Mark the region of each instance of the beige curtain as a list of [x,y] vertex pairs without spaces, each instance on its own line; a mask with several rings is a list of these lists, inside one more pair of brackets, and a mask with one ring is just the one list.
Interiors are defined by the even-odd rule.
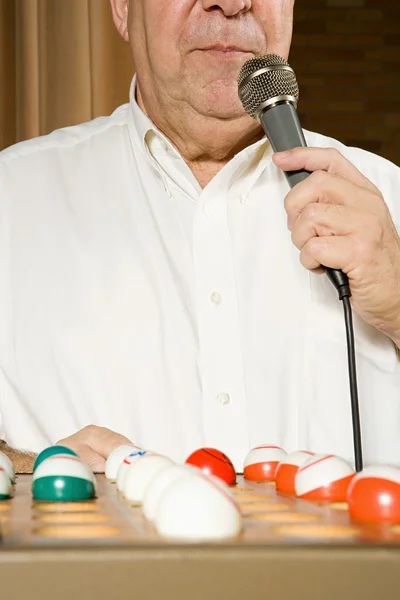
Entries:
[[101,115],[109,114],[120,104],[127,101],[133,66],[128,46],[120,37],[114,27],[108,0],[0,0],[0,150],[14,142],[47,133],[61,126],[84,122]]

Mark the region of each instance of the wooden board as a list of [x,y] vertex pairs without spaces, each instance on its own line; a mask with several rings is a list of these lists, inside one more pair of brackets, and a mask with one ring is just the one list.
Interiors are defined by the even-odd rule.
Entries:
[[400,526],[366,526],[351,522],[345,505],[320,505],[277,494],[273,484],[247,483],[240,477],[233,491],[243,513],[244,526],[242,534],[236,539],[213,543],[201,543],[162,539],[142,516],[140,508],[131,507],[102,475],[97,477],[97,497],[94,501],[74,504],[38,503],[31,499],[31,476],[18,476],[12,500],[0,502],[0,518],[2,533],[0,544],[0,596],[6,600],[32,600],[64,600],[83,597],[87,600],[124,600],[129,597],[150,600],[222,600],[264,599],[272,596],[276,600],[309,600],[322,597],[326,600],[382,600],[397,597],[400,586]]
[[[93,501],[81,503],[41,503],[31,500],[31,476],[19,476],[12,500],[0,502],[0,520],[2,528],[2,537],[0,548],[21,547],[34,547],[83,545],[97,543],[111,547],[138,544],[153,544],[162,545],[186,542],[164,539],[157,535],[151,523],[144,519],[140,508],[131,506],[104,476],[97,476],[97,498]],[[232,489],[244,516],[244,528],[242,534],[234,540],[217,542],[218,545],[246,544],[336,544],[400,544],[400,526],[352,524],[345,504],[320,504],[304,501],[277,493],[272,483],[248,483],[239,475],[237,486]]]

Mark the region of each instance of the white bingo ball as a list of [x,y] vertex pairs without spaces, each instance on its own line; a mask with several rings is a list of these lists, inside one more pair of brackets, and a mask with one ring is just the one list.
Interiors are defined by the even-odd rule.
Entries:
[[154,452],[143,450],[136,450],[124,458],[118,469],[116,483],[117,489],[122,492],[123,490],[126,474],[129,468],[135,461],[148,454],[152,454]]
[[15,479],[15,471],[12,463],[8,456],[1,452],[0,453],[0,468],[3,468],[6,472],[10,478],[11,482],[14,483]]
[[152,479],[158,475],[162,470],[174,464],[172,460],[164,456],[155,454],[147,454],[134,462],[127,470],[123,487],[123,494],[127,500],[133,504],[138,505],[142,503],[145,492]]
[[142,509],[145,518],[149,520],[154,520],[156,513],[158,504],[162,499],[163,494],[170,484],[171,484],[181,477],[190,477],[200,473],[200,470],[192,468],[188,465],[172,465],[162,470],[157,476],[153,478],[147,487],[143,498]]
[[133,444],[131,445],[123,445],[119,446],[112,451],[109,455],[106,461],[106,465],[105,474],[106,478],[111,481],[116,481],[118,470],[120,465],[126,456],[135,451],[142,450],[142,448]]
[[191,477],[183,477],[178,479],[167,488],[163,494],[158,505],[154,523],[157,531],[161,536],[169,538],[196,540],[200,541],[233,538],[239,535],[243,526],[243,518],[239,506],[230,494],[226,494],[222,486],[215,484],[211,479],[198,475]]
[[227,494],[233,498],[235,498],[234,489],[235,488],[230,486],[220,478],[216,476],[212,475],[207,475],[203,473],[202,473],[205,478],[210,480],[212,482],[218,487],[226,494]]

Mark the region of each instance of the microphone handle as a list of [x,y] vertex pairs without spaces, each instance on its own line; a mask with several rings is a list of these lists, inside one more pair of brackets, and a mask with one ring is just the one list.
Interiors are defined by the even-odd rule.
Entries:
[[[276,105],[265,110],[260,116],[260,121],[274,151],[275,152],[286,151],[298,147],[306,147],[307,145],[296,109],[289,101]],[[340,300],[347,296],[351,296],[350,288],[347,275],[340,270],[324,267],[326,273],[330,280],[338,291]],[[302,170],[296,171],[285,171],[285,176],[291,188],[303,181],[310,175],[310,171]]]

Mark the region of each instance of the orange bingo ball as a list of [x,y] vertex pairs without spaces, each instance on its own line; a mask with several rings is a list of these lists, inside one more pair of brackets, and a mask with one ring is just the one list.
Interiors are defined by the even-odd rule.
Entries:
[[295,478],[299,468],[307,462],[313,454],[311,452],[303,451],[297,451],[288,454],[278,465],[275,476],[276,489],[279,492],[287,494],[295,494]]
[[298,471],[295,478],[295,491],[297,496],[303,499],[307,500],[331,502],[342,502],[346,500],[347,491],[351,481],[355,474],[353,468],[344,460],[336,456],[330,455],[315,455],[310,458]]
[[279,463],[283,460],[287,453],[283,449],[276,446],[269,445],[254,447],[247,455],[244,462],[244,478],[248,480],[257,481],[274,481],[277,468]]
[[368,467],[356,475],[349,486],[347,497],[349,508],[350,516],[355,520],[366,522],[377,522],[400,523],[400,468],[382,465]]

